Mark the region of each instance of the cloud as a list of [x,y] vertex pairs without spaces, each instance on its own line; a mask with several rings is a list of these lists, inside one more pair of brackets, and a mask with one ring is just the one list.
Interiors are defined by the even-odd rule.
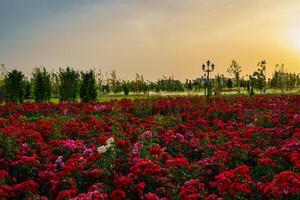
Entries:
[[[155,0],[149,1],[127,0],[110,0],[104,1],[88,0],[84,1],[76,0],[54,0],[50,1],[26,0],[22,1],[12,0],[0,0],[0,7],[4,12],[0,14],[0,25],[7,28],[1,29],[0,44],[0,61],[13,66],[23,66],[29,71],[33,66],[42,65],[55,68],[64,65],[81,66],[82,68],[102,66],[105,72],[115,68],[123,76],[129,76],[128,74],[142,73],[150,79],[162,75],[177,75],[181,78],[198,76],[200,63],[209,58],[214,59],[219,68],[217,72],[226,73],[225,66],[234,58],[238,58],[243,64],[249,66],[247,72],[261,58],[272,57],[269,50],[276,59],[284,49],[284,42],[280,34],[285,22],[294,16],[299,4],[293,0],[287,3],[277,0],[270,1],[262,0],[253,2],[244,0],[240,1],[229,0],[225,1],[217,0],[210,1],[188,0]],[[3,20],[2,16],[6,16],[6,20]]]

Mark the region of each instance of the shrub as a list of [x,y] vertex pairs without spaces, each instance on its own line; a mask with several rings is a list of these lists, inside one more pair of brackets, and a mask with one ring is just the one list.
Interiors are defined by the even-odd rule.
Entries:
[[15,103],[19,103],[23,102],[25,93],[25,85],[24,76],[22,72],[17,70],[13,70],[6,75],[4,80],[5,96],[8,101],[11,101]]
[[70,102],[71,101],[75,101],[79,91],[79,74],[72,68],[68,67],[65,69],[59,69],[59,100],[62,101],[66,101]]
[[35,68],[32,74],[33,76],[33,81],[34,91],[33,89],[35,101],[40,102],[45,102],[50,100],[51,94],[51,86],[50,75],[46,70],[45,68]]
[[96,84],[95,75],[93,71],[91,70],[87,72],[82,72],[81,74],[82,80],[80,86],[80,97],[83,102],[87,102],[96,101],[97,95]]
[[128,82],[124,81],[123,80],[122,88],[125,95],[125,96],[129,96],[128,95],[130,91],[130,83],[127,81]]

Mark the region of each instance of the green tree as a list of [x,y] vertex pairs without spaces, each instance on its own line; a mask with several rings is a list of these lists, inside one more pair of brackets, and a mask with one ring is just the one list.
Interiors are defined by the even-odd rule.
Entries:
[[215,79],[216,82],[215,87],[216,85],[215,89],[216,91],[214,92],[218,95],[220,95],[223,87],[222,82],[222,75],[221,77],[218,73]]
[[232,62],[229,67],[228,66],[227,72],[235,78],[235,86],[237,87],[238,91],[239,92],[240,92],[240,88],[239,90],[240,84],[240,80],[241,66],[234,60],[232,60]]
[[5,96],[5,92],[4,83],[6,71],[5,66],[6,65],[2,64],[0,66],[0,99],[3,99]]
[[98,73],[96,73],[96,82],[97,80],[96,86],[98,95],[97,96],[101,97],[101,95],[105,92],[104,89],[104,79],[101,69],[98,69]]
[[25,80],[24,75],[21,71],[15,70],[14,70],[10,72],[5,76],[4,80],[5,96],[8,101],[11,101],[15,103],[22,103],[24,99],[25,91]]
[[35,68],[33,71],[32,76],[33,88],[34,98],[36,102],[45,102],[50,101],[51,95],[51,77],[44,67],[40,68]]
[[280,64],[277,64],[275,70],[275,71],[271,79],[270,84],[272,88],[279,88],[283,94],[284,91],[284,87],[285,89],[287,85],[286,73],[285,70],[285,66],[284,64],[278,65]]
[[32,91],[31,93],[32,85],[31,81],[26,78],[25,77],[24,83],[25,91],[24,95],[24,99],[30,99],[31,97],[31,95]]
[[145,96],[146,94],[149,95],[149,84],[148,86],[147,82],[143,82],[142,87],[142,89]]
[[51,95],[49,96],[56,98],[60,97],[59,96],[59,77],[57,73],[53,71],[52,71],[50,75],[51,91]]
[[254,72],[252,76],[250,76],[250,79],[252,87],[259,89],[262,92],[260,93],[265,93],[266,87],[266,61],[264,60],[260,62],[259,62],[257,66],[259,66],[258,67],[257,71]]
[[158,81],[154,84],[154,88],[155,92],[159,93],[161,90],[161,81],[159,78]]
[[111,74],[110,72],[110,77],[109,82],[108,80],[110,86],[110,90],[114,93],[120,92],[122,88],[121,87],[120,81],[118,79],[117,75],[116,70],[112,70]]
[[233,87],[233,83],[230,77],[227,81],[227,88],[230,89]]
[[82,80],[80,86],[80,97],[83,102],[91,102],[91,101],[95,102],[97,98],[97,94],[96,81],[95,74],[93,70],[91,70],[87,72],[82,72],[81,74],[81,78]]
[[142,92],[144,89],[144,80],[143,76],[138,74],[137,72],[136,75],[134,83],[134,92]]
[[58,78],[59,76],[59,97],[60,101],[75,101],[79,91],[79,73],[72,68],[68,67],[65,69],[60,68],[59,71]]
[[127,81],[123,81],[122,86],[123,91],[126,97],[127,95],[128,97],[128,95],[130,91],[130,83]]

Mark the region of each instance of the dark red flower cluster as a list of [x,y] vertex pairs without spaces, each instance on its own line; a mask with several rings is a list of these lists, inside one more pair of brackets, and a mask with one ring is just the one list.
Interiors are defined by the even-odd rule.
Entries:
[[208,100],[198,97],[155,98],[144,100],[130,100],[126,99],[97,103],[62,103],[56,104],[46,103],[25,103],[20,105],[6,104],[0,107],[0,199],[40,199],[44,200],[61,199],[87,200],[128,199],[162,200],[181,199],[192,200],[201,199],[210,200],[233,199],[300,199],[300,96],[265,96],[261,97],[227,97]]
[[235,197],[239,195],[242,196],[250,196],[251,192],[251,185],[252,179],[250,175],[250,172],[249,167],[245,165],[242,165],[232,170],[226,171],[225,171],[216,176],[215,177],[216,181],[212,181],[211,184],[212,186],[217,188],[220,195],[223,196],[228,196]]
[[284,197],[293,196],[299,196],[300,190],[300,177],[299,173],[295,173],[290,171],[284,171],[274,176],[274,178],[271,182],[259,185],[261,186],[259,187],[263,189],[263,193],[268,197],[273,197],[275,198],[281,196],[286,196]]

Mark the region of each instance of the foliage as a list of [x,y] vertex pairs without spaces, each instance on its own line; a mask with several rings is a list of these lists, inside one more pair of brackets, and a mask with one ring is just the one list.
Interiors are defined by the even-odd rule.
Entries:
[[103,94],[105,92],[104,87],[104,80],[103,75],[101,70],[100,68],[96,74],[96,78],[95,76],[96,80],[96,83],[97,92],[98,94],[96,95],[100,97],[102,93]]
[[36,102],[46,102],[50,100],[51,96],[51,75],[47,72],[45,68],[44,67],[42,68],[35,68],[33,71],[32,75],[32,79],[34,90],[33,88],[34,97]]
[[68,67],[65,69],[60,68],[59,71],[58,78],[59,76],[59,97],[60,101],[64,102],[65,101],[75,101],[76,97],[78,96],[79,88],[79,73],[72,68],[70,67]]
[[227,71],[229,74],[234,76],[236,84],[236,88],[237,86],[239,89],[240,85],[240,80],[241,66],[234,60],[232,60],[232,62],[230,66],[228,67]]
[[5,79],[6,69],[4,64],[1,64],[0,67],[0,99],[3,99],[5,96],[4,79]]
[[286,69],[284,64],[278,65],[280,64],[277,64],[275,70],[272,77],[270,81],[270,87],[273,88],[277,88],[281,90],[283,94],[284,90],[285,88],[286,90],[295,88],[297,85],[297,83],[300,83],[300,77],[294,73],[288,73]]
[[123,91],[126,97],[127,95],[128,97],[128,95],[130,91],[130,83],[127,81],[123,81],[122,86]]
[[136,73],[136,75],[135,79],[133,83],[133,90],[135,93],[142,92],[144,89],[145,85],[144,78],[143,76]]
[[91,101],[95,102],[97,98],[97,94],[96,81],[94,71],[90,70],[90,71],[84,73],[84,72],[81,73],[81,77],[80,92],[80,97],[83,102],[91,102]]
[[174,78],[172,77],[166,78],[168,77],[164,77],[161,79],[157,79],[159,80],[155,83],[150,83],[149,89],[158,92],[162,91],[169,92],[173,92],[184,91],[185,87],[183,83],[182,82],[178,80],[174,80]]
[[[0,153],[1,157],[7,160],[13,159],[15,158],[15,154],[18,150],[18,145],[16,141],[16,139],[14,135],[11,135],[0,133]],[[1,193],[0,196],[1,198]]]
[[24,99],[28,99],[32,98],[31,93],[32,95],[32,85],[31,81],[26,78],[25,78],[24,82],[24,86],[25,90]]
[[58,74],[53,71],[50,74],[51,91],[51,97],[58,98],[59,96],[59,78]]
[[265,93],[266,87],[266,61],[264,60],[257,64],[258,67],[257,71],[254,72],[253,75],[249,77],[249,78],[251,82],[252,87],[261,90],[262,93]]
[[[24,77],[24,92],[23,98],[28,99],[34,98],[37,101],[45,102],[52,98],[59,98],[60,101],[75,101],[78,96],[82,96],[82,101],[95,101],[95,89],[96,91],[96,96],[99,97],[104,94],[108,96],[126,94],[134,93],[134,95],[139,94],[149,95],[150,91],[159,93],[162,92],[189,92],[203,93],[204,89],[208,87],[208,82],[204,75],[193,80],[187,78],[185,81],[175,80],[173,76],[168,77],[164,76],[155,81],[144,80],[143,75],[137,74],[134,80],[129,81],[119,78],[115,69],[109,74],[103,75],[101,69],[94,76],[92,86],[89,90],[87,79],[82,76],[88,72],[78,72],[72,68],[68,67],[65,69],[59,69],[58,73],[52,70],[49,74],[44,68],[34,69],[32,75],[31,82],[27,81],[29,77]],[[240,77],[241,67],[234,59],[227,70],[231,77],[226,77],[222,74],[217,74],[210,79],[211,88],[214,92],[214,95],[221,95],[221,93],[228,91],[235,91],[240,92],[240,88],[247,89],[248,93],[253,95],[255,90],[260,90],[261,94],[266,92],[266,88],[271,88],[276,92],[279,88],[282,92],[286,91],[295,92],[300,85],[300,74],[292,73],[288,73],[284,65],[277,65],[272,77],[266,80],[265,69],[266,71],[266,62],[263,61],[258,64],[258,69],[247,79]],[[7,74],[4,65],[1,65],[0,80],[0,103],[5,94],[4,81]]]
[[215,85],[216,91],[214,92],[218,95],[222,94],[221,93],[222,87],[223,89],[222,81],[222,77],[218,74],[216,77],[215,81]]
[[25,93],[25,81],[24,76],[22,72],[17,70],[12,70],[12,71],[7,73],[4,79],[5,96],[8,101],[11,101],[15,103],[19,103],[23,102]]
[[110,88],[110,90],[114,93],[120,92],[121,90],[121,84],[119,80],[118,79],[117,75],[116,70],[112,70],[111,74],[110,75],[110,79],[108,81]]
[[233,83],[230,77],[227,81],[227,88],[231,89],[233,87]]

